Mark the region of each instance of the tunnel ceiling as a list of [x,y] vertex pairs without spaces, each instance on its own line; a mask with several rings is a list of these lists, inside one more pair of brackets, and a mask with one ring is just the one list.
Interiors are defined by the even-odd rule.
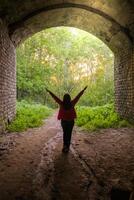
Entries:
[[12,40],[16,46],[28,37],[33,34],[44,29],[49,27],[62,26],[71,26],[82,29],[91,33],[97,36],[103,41],[114,51],[116,51],[116,48],[121,48],[122,44],[126,45],[131,41],[132,43],[134,36],[134,0],[61,0],[22,0],[0,0],[0,15],[3,20],[8,24],[9,33]]

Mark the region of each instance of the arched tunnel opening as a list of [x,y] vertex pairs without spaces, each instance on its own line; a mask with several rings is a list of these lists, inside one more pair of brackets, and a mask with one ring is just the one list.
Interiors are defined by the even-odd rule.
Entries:
[[[55,28],[47,29],[39,33],[38,33],[29,39],[19,47],[17,49],[17,97],[19,100],[24,99],[30,99],[34,101],[46,104],[46,101],[48,96],[45,91],[45,87],[48,87],[55,91],[60,98],[63,98],[64,93],[70,93],[74,96],[85,85],[88,85],[89,88],[87,94],[90,90],[90,95],[95,95],[86,97],[87,100],[83,101],[83,106],[98,106],[114,102],[114,56],[111,50],[102,42],[94,36],[86,32],[79,29],[66,27],[59,27]],[[51,97],[49,99],[52,105]],[[40,82],[36,82],[37,78]],[[26,84],[22,82],[26,82]]]

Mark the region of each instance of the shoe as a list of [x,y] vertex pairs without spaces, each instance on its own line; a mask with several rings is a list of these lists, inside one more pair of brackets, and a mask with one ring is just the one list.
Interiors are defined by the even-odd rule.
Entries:
[[69,147],[65,146],[64,146],[62,150],[63,153],[67,153],[69,151]]

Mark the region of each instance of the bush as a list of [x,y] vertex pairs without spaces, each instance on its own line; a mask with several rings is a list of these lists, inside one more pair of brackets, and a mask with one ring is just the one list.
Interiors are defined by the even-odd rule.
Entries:
[[48,116],[52,114],[52,109],[40,104],[36,104],[34,103],[30,104],[23,100],[21,102],[17,102],[17,112],[15,120],[10,124],[7,126],[7,130],[10,132],[18,132],[26,130],[28,128],[38,127],[38,126],[42,125],[43,121],[43,119],[47,118]]
[[112,104],[107,104],[103,106],[91,107],[78,106],[77,109],[77,113],[78,117],[76,121],[76,124],[81,127],[82,127],[87,130],[92,130],[92,131],[103,128],[111,128],[128,127],[132,127],[132,124],[125,120],[120,118],[118,114],[115,112],[114,105]]

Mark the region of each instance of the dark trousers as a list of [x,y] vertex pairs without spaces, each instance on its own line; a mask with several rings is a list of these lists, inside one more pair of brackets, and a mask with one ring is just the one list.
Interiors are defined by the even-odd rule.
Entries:
[[63,131],[63,144],[69,148],[71,139],[72,131],[74,124],[74,120],[69,121],[63,120],[61,120],[61,124]]

